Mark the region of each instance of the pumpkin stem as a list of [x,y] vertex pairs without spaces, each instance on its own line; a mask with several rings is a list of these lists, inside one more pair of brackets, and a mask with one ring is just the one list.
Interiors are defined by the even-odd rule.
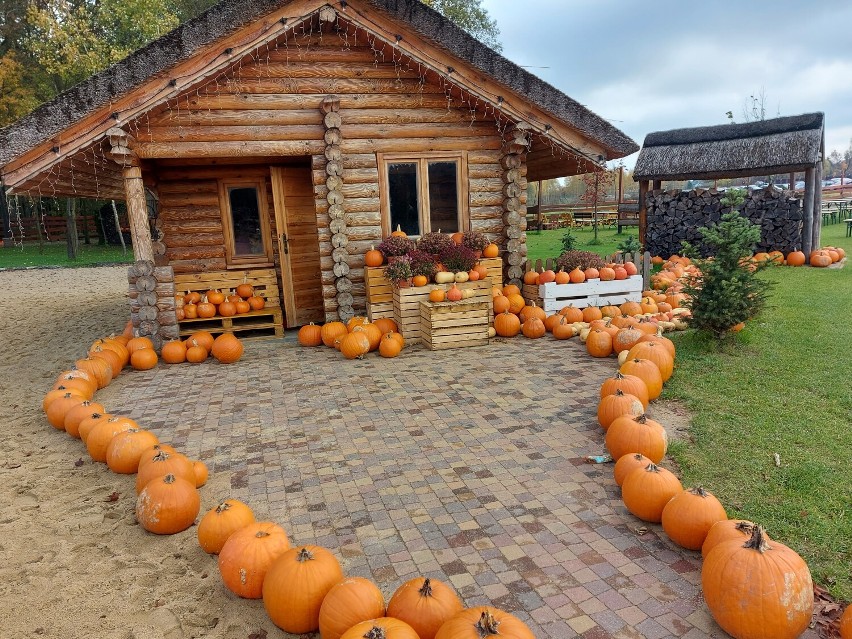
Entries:
[[363,635],[364,639],[386,639],[386,634],[385,629],[377,626],[374,626]]
[[624,394],[622,390],[620,389],[616,389],[616,392],[613,394],[616,396],[624,396]]
[[297,561],[302,562],[315,559],[314,558],[313,554],[309,551],[307,547],[303,547],[299,552],[296,557]]
[[174,475],[172,474],[166,474],[163,479],[164,483],[169,484],[170,484],[174,483],[176,479]]
[[[169,459],[170,455],[164,450],[160,450],[151,460],[153,462],[163,462]],[[118,419],[113,417],[110,421],[113,419]]]
[[634,421],[641,424],[646,424],[648,419],[646,414],[643,413],[635,418]]
[[753,531],[749,540],[743,544],[743,548],[748,548],[756,550],[761,553],[764,553],[772,547],[768,544],[765,529],[761,526],[755,524]]
[[488,610],[483,611],[479,620],[475,626],[475,628],[483,638],[489,635],[498,635],[498,627],[500,624]]
[[746,534],[750,536],[754,529],[754,524],[750,522],[746,521],[740,521],[735,525],[735,529]]
[[431,582],[430,578],[426,577],[423,584],[419,591],[420,595],[424,597],[428,597],[432,596],[432,591]]
[[648,472],[652,472],[656,473],[660,470],[658,466],[654,463],[650,463],[645,467],[645,471]]
[[703,487],[698,485],[688,491],[692,494],[704,498],[711,496]]
[[264,530],[258,530],[255,535],[256,538],[263,538],[271,535],[270,534],[270,533]]
[[232,507],[231,506],[228,502],[221,502],[216,508],[216,513],[219,514],[228,510]]

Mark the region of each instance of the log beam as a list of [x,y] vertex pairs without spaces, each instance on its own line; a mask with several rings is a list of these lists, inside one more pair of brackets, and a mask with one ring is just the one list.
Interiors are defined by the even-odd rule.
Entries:
[[146,204],[145,191],[140,166],[130,166],[123,170],[125,189],[125,196],[130,227],[134,254],[136,261],[144,260],[153,261],[154,257]]

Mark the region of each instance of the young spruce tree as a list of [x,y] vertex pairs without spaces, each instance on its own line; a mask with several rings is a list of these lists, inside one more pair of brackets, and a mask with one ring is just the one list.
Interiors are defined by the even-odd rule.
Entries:
[[760,239],[760,227],[739,214],[737,210],[744,200],[743,191],[731,190],[722,200],[723,206],[731,207],[730,212],[723,214],[719,222],[699,229],[705,253],[711,256],[703,259],[699,248],[684,242],[684,252],[700,270],[701,275],[684,286],[684,292],[691,296],[690,307],[692,316],[689,323],[695,328],[711,334],[721,341],[733,327],[756,316],[766,304],[768,283],[760,279],[755,274],[767,265],[762,263],[750,268],[750,261],[755,246]]

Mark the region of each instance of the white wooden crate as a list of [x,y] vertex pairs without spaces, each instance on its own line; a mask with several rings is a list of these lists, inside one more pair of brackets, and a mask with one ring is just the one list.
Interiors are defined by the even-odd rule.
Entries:
[[627,301],[641,302],[641,295],[643,288],[643,279],[641,275],[635,275],[623,280],[602,281],[597,279],[578,284],[562,284],[548,283],[534,287],[524,286],[525,292],[531,289],[537,289],[536,304],[542,307],[548,316],[557,312],[568,305],[573,305],[579,308],[612,304],[618,305]]

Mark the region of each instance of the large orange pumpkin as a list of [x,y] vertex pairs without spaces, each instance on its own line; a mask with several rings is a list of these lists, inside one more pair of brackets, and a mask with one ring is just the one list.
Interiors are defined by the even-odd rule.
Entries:
[[223,333],[214,340],[211,353],[215,359],[222,363],[233,363],[239,360],[244,352],[244,348],[242,342],[235,336],[231,333]]
[[704,559],[701,576],[704,599],[714,619],[729,635],[744,639],[796,639],[808,628],[813,615],[813,583],[807,564],[795,551],[776,541],[768,542],[762,528],[758,526],[744,545],[738,541],[727,541],[716,546]]
[[263,583],[262,594],[265,608],[271,620],[281,629],[292,634],[308,633],[316,631],[319,627],[320,610],[323,600],[333,586],[343,580],[343,574],[339,563],[332,553],[322,547],[309,545],[288,550],[283,553],[270,565]]
[[614,376],[605,380],[601,386],[600,395],[601,398],[614,393],[618,390],[637,397],[646,409],[649,404],[648,389],[644,381],[639,377],[632,375],[626,375],[618,371]]
[[240,597],[251,599],[261,599],[264,579],[271,564],[291,547],[284,529],[270,521],[252,523],[237,530],[228,537],[219,552],[218,563],[223,582],[227,588]]
[[613,394],[602,397],[597,410],[597,415],[599,423],[605,431],[607,430],[613,421],[618,417],[625,415],[638,416],[642,414],[644,410],[643,403],[635,396],[623,393],[620,389]]
[[389,602],[387,614],[407,622],[417,633],[421,639],[433,639],[443,624],[463,609],[462,603],[452,588],[439,580],[421,577],[417,577],[406,582],[397,589]]
[[627,475],[622,486],[622,499],[628,510],[638,518],[648,522],[657,523],[661,521],[663,509],[670,499],[683,490],[681,483],[674,474],[667,470],[654,464],[650,464],[646,467],[635,469]]
[[148,483],[138,497],[136,505],[136,518],[143,528],[155,534],[174,534],[187,529],[194,523],[200,508],[200,496],[194,484],[173,475],[167,475]]
[[648,388],[648,396],[650,400],[654,400],[661,394],[663,385],[661,373],[657,365],[649,360],[635,358],[626,360],[618,370],[625,375],[633,375],[643,380]]
[[497,335],[504,337],[514,337],[521,331],[521,324],[518,317],[507,310],[505,312],[495,316],[494,321],[494,327]]
[[340,350],[346,359],[362,358],[370,349],[370,343],[366,333],[358,326],[356,330],[347,334],[342,338],[341,343]]
[[342,339],[348,332],[346,325],[344,323],[337,321],[331,321],[333,322],[328,322],[322,326],[321,333],[323,344],[328,347],[334,347],[335,341],[338,339]]
[[[91,429],[88,434],[85,441],[87,449],[92,459],[97,462],[106,462],[106,452],[109,444],[116,435],[124,431],[139,427],[135,421],[129,418],[120,416],[114,416],[104,421],[100,422]],[[82,433],[82,423],[81,421],[80,432]]]
[[204,551],[210,554],[218,554],[227,540],[233,533],[255,522],[255,517],[250,507],[241,501],[233,499],[227,499],[206,513],[199,523],[197,533],[199,544]]
[[136,493],[140,493],[148,482],[155,478],[168,474],[172,474],[185,479],[195,485],[195,473],[191,459],[180,453],[161,451],[152,457],[147,456],[145,450],[140,456],[136,480]]
[[673,368],[674,364],[672,356],[663,344],[650,341],[652,342],[638,342],[628,351],[627,359],[644,359],[652,362],[659,368],[663,384],[670,379],[673,373]]
[[744,544],[751,536],[756,525],[752,522],[747,520],[722,520],[715,523],[709,530],[701,549],[704,558],[711,550],[721,543],[731,540],[737,540]]
[[147,430],[136,428],[132,428],[114,435],[107,446],[106,455],[107,466],[114,472],[121,474],[132,474],[137,472],[141,456],[144,451],[159,442],[155,434]]
[[322,639],[339,639],[348,630],[357,624],[366,621],[384,617],[385,613],[385,604],[383,595],[377,586],[371,581],[362,577],[349,577],[333,586],[323,600],[319,613],[319,631]]
[[176,364],[186,362],[186,355],[187,347],[184,341],[178,340],[172,340],[163,345],[161,352],[161,356],[164,362],[171,364]]
[[594,329],[589,332],[586,341],[586,348],[588,353],[594,357],[607,357],[612,354],[612,337],[607,331],[599,329]]
[[[381,617],[361,622],[350,628],[341,636],[341,639],[358,639],[371,638],[386,639],[421,639],[412,627],[403,621],[392,617]],[[325,635],[322,635],[322,639],[325,639]]]
[[651,459],[655,463],[659,463],[663,458],[667,450],[668,440],[666,430],[662,425],[643,414],[636,416],[625,414],[614,419],[607,430],[605,438],[605,445],[614,459],[620,459],[623,455],[631,453],[640,453]]
[[682,492],[676,495],[665,505],[662,515],[662,527],[672,541],[685,548],[692,550],[700,550],[711,527],[719,521],[727,520],[727,515],[724,508],[717,498],[699,486]]
[[515,616],[493,607],[482,606],[463,610],[454,616],[443,625],[435,635],[435,639],[489,639],[493,636],[503,639],[535,639],[528,626]]
[[130,360],[131,366],[136,370],[149,370],[155,367],[158,361],[157,353],[152,349],[138,349],[132,353]]
[[314,347],[322,344],[322,328],[312,322],[301,327],[298,332],[297,337],[299,344],[306,347]]

